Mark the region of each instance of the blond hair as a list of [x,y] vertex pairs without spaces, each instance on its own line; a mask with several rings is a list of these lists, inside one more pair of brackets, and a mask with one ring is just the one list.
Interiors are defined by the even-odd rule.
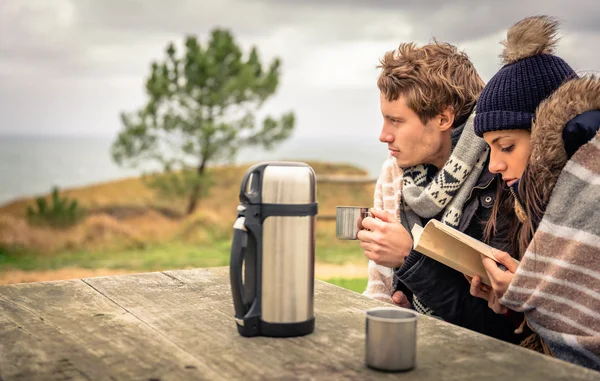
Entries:
[[483,82],[472,63],[464,52],[459,52],[457,48],[449,43],[435,41],[431,43],[418,48],[415,43],[404,43],[399,45],[398,49],[386,52],[378,67],[382,70],[377,82],[379,89],[388,101],[396,101],[401,95],[406,98],[407,106],[417,114],[424,123],[443,112],[448,106],[452,107],[455,115],[455,121],[464,119],[470,114],[484,86]]

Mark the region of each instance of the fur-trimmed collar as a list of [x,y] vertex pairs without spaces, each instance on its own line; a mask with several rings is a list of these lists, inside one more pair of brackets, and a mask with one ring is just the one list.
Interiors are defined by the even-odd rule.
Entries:
[[573,118],[587,111],[594,110],[600,110],[600,78],[591,74],[590,76],[570,80],[562,85],[549,97],[539,105],[536,114],[535,120],[532,126],[531,141],[532,151],[527,170],[538,179],[539,193],[544,203],[548,201],[558,178],[567,161],[567,156],[562,135],[565,125]]

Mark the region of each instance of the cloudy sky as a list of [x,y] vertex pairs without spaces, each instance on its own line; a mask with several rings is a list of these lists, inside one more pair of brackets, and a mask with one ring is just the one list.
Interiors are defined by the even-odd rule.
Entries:
[[47,134],[114,135],[119,129],[119,111],[132,111],[144,103],[143,83],[152,60],[162,58],[165,45],[170,41],[180,42],[185,34],[196,34],[204,40],[211,29],[218,26],[230,28],[245,49],[257,44],[262,58],[268,61],[277,55],[283,60],[283,77],[277,94],[267,105],[266,111],[274,113],[294,109],[298,119],[295,135],[303,137],[328,136],[352,136],[377,137],[381,120],[375,83],[378,59],[401,42],[414,41],[424,43],[433,37],[456,44],[472,58],[485,81],[499,68],[500,42],[509,26],[523,17],[543,13],[562,19],[561,40],[558,53],[580,72],[600,71],[600,27],[597,0],[423,0],[417,1],[385,0],[33,0],[0,0],[0,134]]

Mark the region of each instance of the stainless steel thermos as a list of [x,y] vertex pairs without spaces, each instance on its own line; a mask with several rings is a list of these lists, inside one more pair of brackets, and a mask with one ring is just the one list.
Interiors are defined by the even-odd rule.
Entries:
[[235,222],[230,261],[230,278],[237,329],[242,336],[261,336],[286,337],[306,335],[314,331],[314,306],[315,221],[318,210],[316,198],[316,180],[314,171],[308,164],[297,162],[264,162],[251,166],[243,176],[239,196],[238,216]]

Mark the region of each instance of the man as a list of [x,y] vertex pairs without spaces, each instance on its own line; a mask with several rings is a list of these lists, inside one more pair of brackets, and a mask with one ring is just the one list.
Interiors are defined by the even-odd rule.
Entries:
[[[413,250],[413,240],[410,232],[415,224],[423,226],[433,217],[479,240],[485,241],[484,224],[490,218],[500,182],[487,168],[489,153],[485,141],[475,135],[473,124],[475,104],[484,84],[468,57],[451,44],[435,42],[418,48],[414,43],[402,44],[395,51],[387,52],[381,60],[379,82],[381,112],[384,120],[379,140],[388,146],[390,155],[383,167],[376,187],[373,217],[363,220],[364,229],[358,235],[365,255],[369,260],[369,284],[365,294],[374,297],[381,297],[393,274],[392,290],[394,303],[403,306],[413,306],[419,312],[440,317],[449,322],[516,344],[522,337],[514,333],[517,326],[511,316],[497,315],[490,309],[485,301],[470,295],[470,286],[464,275]],[[510,253],[507,218],[499,218],[494,234],[489,234],[490,245]]]

